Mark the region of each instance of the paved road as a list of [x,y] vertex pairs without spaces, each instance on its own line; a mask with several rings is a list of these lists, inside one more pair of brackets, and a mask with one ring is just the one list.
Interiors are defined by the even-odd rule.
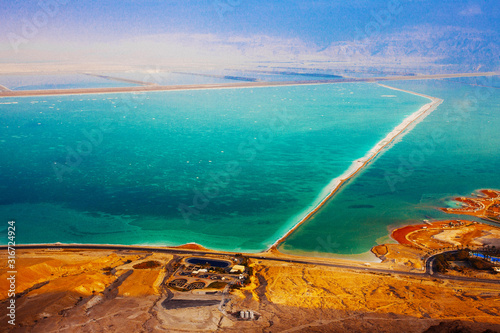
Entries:
[[[443,274],[438,273],[433,270],[433,264],[435,259],[438,254],[429,257],[426,261],[426,274],[431,277],[436,278],[447,280],[478,282],[487,283],[500,284],[500,280],[494,280],[475,278],[466,277],[458,276],[451,276]],[[456,253],[456,250],[449,251],[443,252],[439,254],[450,253]]]
[[[500,280],[496,280],[480,279],[456,276],[449,276],[436,273],[432,269],[433,262],[437,254],[428,258],[426,261],[425,272],[411,272],[399,271],[369,267],[364,268],[354,265],[331,263],[324,262],[324,259],[317,260],[313,258],[310,259],[278,258],[269,257],[265,255],[255,254],[245,254],[244,255],[249,258],[280,262],[285,262],[301,264],[308,264],[320,266],[331,267],[346,269],[367,273],[377,274],[409,276],[420,278],[431,278],[455,281],[462,281],[477,282],[495,284],[500,284]],[[156,252],[173,254],[208,255],[218,254],[219,255],[234,255],[234,252],[224,252],[202,251],[186,249],[178,249],[157,247],[135,246],[107,245],[75,244],[47,244],[43,245],[33,244],[28,244],[24,245],[16,245],[16,249],[48,249],[53,248],[76,249],[111,250],[144,251]],[[7,245],[1,245],[0,249],[6,249]],[[457,251],[446,251],[450,253]]]

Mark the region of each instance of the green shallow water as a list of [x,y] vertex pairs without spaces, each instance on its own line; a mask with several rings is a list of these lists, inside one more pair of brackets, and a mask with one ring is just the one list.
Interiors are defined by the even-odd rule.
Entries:
[[[435,208],[450,205],[450,197],[469,194],[475,190],[485,188],[500,189],[500,133],[500,95],[497,87],[498,77],[488,79],[439,80],[388,82],[388,85],[445,99],[443,103],[409,133],[368,167],[363,173],[349,183],[312,219],[300,227],[282,244],[281,249],[286,252],[307,252],[311,255],[323,256],[327,253],[356,254],[365,252],[378,243],[377,239],[387,236],[389,227],[419,222],[423,219],[435,219],[456,218],[457,216],[445,214]],[[470,219],[470,215],[461,217]]]
[[[15,219],[18,228],[17,241],[21,243],[44,243],[53,242],[74,243],[157,244],[176,245],[194,241],[210,248],[246,251],[263,250],[277,239],[295,222],[297,215],[307,208],[330,180],[343,173],[354,160],[362,156],[406,117],[428,101],[424,98],[370,84],[333,84],[328,85],[243,89],[231,89],[133,94],[36,97],[1,100],[0,109],[0,220]],[[307,249],[308,237],[294,245]],[[361,240],[365,233],[357,233]]]

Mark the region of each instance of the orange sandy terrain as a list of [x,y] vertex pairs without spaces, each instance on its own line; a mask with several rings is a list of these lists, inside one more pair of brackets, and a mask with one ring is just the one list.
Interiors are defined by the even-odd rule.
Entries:
[[479,240],[484,236],[492,236],[490,243],[494,243],[494,240],[500,236],[500,228],[486,224],[463,220],[448,220],[444,221],[434,222],[431,224],[413,225],[400,228],[394,230],[391,235],[398,243],[417,247],[426,250],[431,250],[447,248],[451,246],[481,246],[489,243]]
[[[293,331],[307,332],[311,331],[315,332],[342,331],[339,327],[348,315],[362,319],[367,315],[373,319],[384,315],[392,316],[392,320],[387,318],[392,328],[387,327],[381,331],[396,332],[400,329],[405,332],[413,331],[409,324],[413,319],[421,325],[420,332],[425,331],[424,327],[434,320],[457,319],[468,321],[495,324],[496,329],[500,329],[500,307],[497,286],[437,281],[381,274],[373,274],[306,265],[293,265],[286,263],[279,263],[262,260],[254,262],[255,277],[252,284],[244,289],[243,293],[250,292],[253,299],[265,304],[276,304],[295,308],[321,310],[324,314],[331,313],[320,320],[315,320],[303,325],[302,330],[298,329]],[[292,319],[300,327],[301,315]],[[341,311],[334,315],[331,310]],[[371,331],[378,331],[374,326]]]
[[488,189],[478,191],[477,197],[457,197],[453,199],[460,203],[462,207],[458,208],[441,208],[441,210],[447,213],[452,214],[472,215],[473,216],[486,219],[497,222],[500,222],[500,191]]
[[[52,292],[63,290],[69,290],[76,293],[87,296],[95,292],[99,292],[103,291],[106,285],[111,283],[114,278],[108,275],[104,275],[101,271],[107,267],[112,267],[124,264],[127,259],[111,251],[104,256],[101,254],[94,255],[90,252],[80,256],[79,251],[69,250],[63,251],[37,251],[33,253],[33,257],[29,256],[19,256],[16,261],[17,276],[16,283],[16,287],[18,291],[24,291],[36,284],[50,281],[45,286],[31,292],[35,294]],[[0,295],[1,299],[6,299],[6,278],[8,275],[4,266],[0,272]],[[83,271],[89,272],[84,279],[78,274]]]
[[[120,289],[133,294],[153,294],[154,283],[161,273],[161,268],[141,270],[134,270],[131,266],[142,262],[142,257],[147,256],[148,260],[159,256],[163,261],[172,259],[170,255],[148,254],[129,254],[123,251],[104,251],[97,253],[90,251],[63,250],[65,251],[35,251],[32,257],[21,256],[16,260],[17,272],[16,285],[17,291],[25,291],[39,283],[46,283],[46,284],[29,292],[30,295],[63,291],[70,291],[81,296],[87,296],[101,292],[118,277],[130,270],[134,271],[131,278],[127,279],[127,283]],[[0,299],[6,299],[7,274],[5,268],[0,271]],[[136,284],[137,281],[147,281],[148,285]],[[110,268],[115,270],[114,274],[106,274]]]
[[[500,247],[500,228],[496,226],[462,219],[430,222],[424,224],[410,225],[395,229],[391,233],[391,237],[399,244],[384,244],[375,246],[371,251],[386,263],[396,265],[402,265],[413,268],[420,269],[423,263],[423,257],[431,252],[459,247],[467,247],[472,248],[486,245]],[[460,197],[454,199],[460,202],[465,206],[460,208],[439,208],[447,213],[464,214],[471,215],[482,218],[487,218],[494,221],[500,206],[500,191],[485,189],[478,191],[478,197],[470,198]]]
[[[366,274],[321,267],[307,266],[297,267],[287,264],[272,263],[264,261],[254,267],[256,273],[266,279],[266,291],[264,295],[260,295],[252,289],[256,298],[264,296],[271,302],[296,306],[312,308],[332,308],[344,310],[355,310],[373,312],[386,312],[423,317],[426,313],[433,317],[461,316],[468,317],[471,321],[476,316],[487,318],[482,311],[478,311],[473,299],[466,300],[461,306],[465,306],[468,310],[460,308],[456,293],[455,286],[429,281],[422,282],[417,278],[398,277],[374,274]],[[487,321],[499,323],[500,309],[492,304],[493,315]],[[495,290],[494,286],[485,288],[491,291]],[[411,284],[419,280],[418,286]],[[493,298],[499,296],[495,292]]]
[[[330,267],[264,260],[249,260],[254,272],[251,284],[226,296],[225,313],[218,310],[222,295],[205,295],[199,291],[173,294],[161,285],[173,271],[171,264],[179,259],[170,255],[140,251],[84,250],[17,250],[18,272],[17,277],[18,289],[16,327],[11,330],[4,325],[0,326],[0,332],[213,332],[420,332],[437,328],[465,330],[469,332],[500,331],[500,319],[498,286],[490,284],[454,282],[379,273],[371,273]],[[252,310],[260,317],[255,321],[240,321],[231,316],[242,310]],[[6,286],[1,284],[0,319],[5,322]],[[139,264],[159,261],[160,266]],[[6,273],[4,268],[0,274],[3,283]],[[147,266],[156,266],[151,269],[133,269]],[[4,260],[7,255],[1,254],[0,259]]]
[[210,250],[198,244],[194,243],[189,243],[187,244],[186,244],[178,246],[173,246],[172,248],[186,249],[195,250],[203,251],[207,251]]
[[392,263],[391,267],[396,268],[400,265],[416,269],[422,269],[424,256],[433,251],[438,250],[442,250],[459,247],[468,247],[473,248],[485,245],[496,246],[500,246],[500,228],[495,226],[477,222],[464,220],[447,220],[425,224],[413,225],[407,226],[393,230],[391,237],[396,240],[399,244],[384,244],[378,245],[372,248],[372,252],[388,264]]
[[153,270],[147,269],[145,270],[135,270],[129,278],[124,281],[118,289],[118,294],[121,296],[134,296],[155,295],[159,295],[158,287],[162,280],[163,274],[158,274],[162,271],[158,270]]
[[[158,288],[163,279],[164,274],[163,265],[172,259],[171,255],[142,252],[122,251],[60,250],[18,250],[16,256],[16,308],[16,320],[18,331],[25,331],[42,332],[50,332],[43,326],[53,319],[62,318],[79,309],[85,313],[90,313],[95,309],[103,308],[101,303],[121,296],[134,296],[146,299],[152,296],[157,298],[160,293]],[[4,302],[7,298],[7,271],[3,266],[0,272],[0,298],[2,305],[0,312],[0,319],[6,322]],[[162,266],[154,269],[133,269],[132,266],[148,260],[157,260],[162,262]],[[2,253],[0,260],[6,260],[6,254]],[[80,331],[77,327],[67,331]],[[0,331],[5,332],[8,327],[4,327]],[[143,320],[139,315],[137,320]],[[130,328],[134,325],[132,319]]]

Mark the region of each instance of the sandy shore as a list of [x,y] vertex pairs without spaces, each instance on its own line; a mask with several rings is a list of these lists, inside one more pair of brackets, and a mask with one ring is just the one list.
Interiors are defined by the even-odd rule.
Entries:
[[[214,89],[255,88],[262,87],[285,86],[308,85],[336,83],[363,82],[372,82],[402,80],[411,80],[434,79],[465,77],[490,76],[500,75],[495,72],[483,72],[481,73],[468,73],[446,74],[426,75],[404,76],[395,76],[364,78],[345,78],[333,80],[314,80],[300,81],[268,82],[245,82],[213,84],[187,85],[178,85],[162,86],[153,84],[145,86],[121,87],[93,88],[65,89],[30,90],[22,91],[0,91],[0,97],[15,97],[38,96],[61,95],[96,94],[111,93],[124,93],[164,91],[174,91],[191,90]],[[147,82],[142,83],[147,85]]]
[[313,205],[314,208],[307,210],[299,221],[289,229],[287,233],[271,245],[270,249],[275,249],[301,225],[305,222],[321,209],[345,183],[351,179],[365,167],[378,155],[399,136],[400,137],[408,132],[410,125],[414,125],[425,118],[429,114],[436,109],[436,107],[444,101],[438,98],[410,91],[400,89],[380,84],[383,87],[408,93],[428,98],[431,102],[423,106],[417,111],[406,118],[383,139],[376,144],[364,157],[354,161],[348,169],[341,175],[332,180],[321,193]]

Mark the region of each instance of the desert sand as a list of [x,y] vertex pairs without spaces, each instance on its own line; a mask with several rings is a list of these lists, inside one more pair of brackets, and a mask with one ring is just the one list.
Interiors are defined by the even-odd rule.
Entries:
[[[254,272],[251,284],[226,296],[205,294],[198,292],[173,293],[165,288],[163,283],[173,271],[177,256],[142,251],[88,250],[64,250],[17,250],[18,270],[17,326],[11,332],[253,332],[424,332],[438,328],[449,330],[453,328],[478,332],[500,330],[498,285],[440,280],[387,274],[380,274],[329,267],[254,259],[249,260]],[[253,310],[258,316],[258,320],[250,321],[238,320],[232,315],[242,310]],[[5,286],[0,284],[1,300],[0,320],[5,321]],[[159,262],[160,266],[151,269],[137,268],[147,261]],[[1,269],[0,280],[5,281],[6,269]],[[220,311],[220,300],[226,299],[224,311]],[[10,328],[2,324],[0,331],[7,332]]]

